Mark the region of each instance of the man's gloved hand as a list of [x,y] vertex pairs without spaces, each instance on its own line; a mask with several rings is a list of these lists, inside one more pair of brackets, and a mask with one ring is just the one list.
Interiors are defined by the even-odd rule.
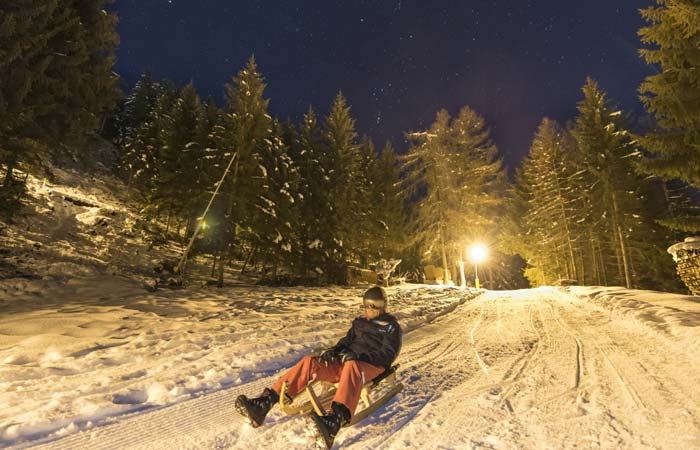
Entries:
[[318,358],[318,361],[325,366],[327,366],[337,360],[339,356],[335,348],[330,348],[321,353]]
[[353,352],[352,351],[348,351],[344,353],[343,352],[341,361],[344,365],[345,362],[351,361],[358,360],[358,356]]

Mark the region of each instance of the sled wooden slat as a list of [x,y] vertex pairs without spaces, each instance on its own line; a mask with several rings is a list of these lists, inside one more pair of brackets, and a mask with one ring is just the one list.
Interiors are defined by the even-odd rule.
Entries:
[[[309,399],[308,391],[306,396],[307,400],[303,402],[299,397],[292,402],[282,400],[286,398],[286,393],[287,383],[285,382],[282,387],[280,395],[280,400],[279,404],[281,411],[288,415],[308,413],[315,409],[313,403]],[[336,391],[336,387],[332,386],[325,392],[319,395],[314,394],[317,399],[319,405],[326,408],[330,405]],[[305,389],[307,390],[311,389],[310,385]]]
[[361,421],[367,417],[378,409],[386,403],[394,396],[400,392],[403,388],[403,383],[397,383],[392,389],[385,393],[383,396],[376,400],[369,406],[356,413],[348,425],[348,426],[352,426]]

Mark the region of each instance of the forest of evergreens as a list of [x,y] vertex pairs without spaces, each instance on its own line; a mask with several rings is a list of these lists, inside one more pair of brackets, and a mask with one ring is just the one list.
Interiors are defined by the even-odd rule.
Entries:
[[[683,290],[666,247],[700,228],[700,10],[692,0],[662,0],[641,12],[647,25],[639,31],[641,57],[659,71],[639,86],[639,96],[649,116],[639,119],[615,107],[614,93],[605,93],[592,77],[584,81],[576,117],[565,125],[545,117],[534,135],[529,153],[510,179],[489,134],[489,125],[467,104],[453,115],[441,109],[427,130],[405,130],[410,147],[399,155],[388,141],[379,147],[355,128],[351,107],[341,92],[326,105],[312,105],[297,124],[270,116],[264,78],[252,56],[225,86],[224,99],[201,99],[192,83],[182,86],[144,74],[134,86],[121,93],[119,77],[112,72],[117,39],[115,14],[104,12],[106,0],[5,0],[0,8],[0,204],[6,221],[22,206],[27,173],[46,175],[51,162],[66,156],[89,160],[95,137],[112,141],[118,150],[119,162],[113,172],[123,179],[129,198],[145,222],[161,223],[160,234],[185,244],[198,231],[191,254],[208,254],[216,261],[211,275],[223,284],[224,266],[235,259],[273,279],[283,273],[301,283],[343,283],[347,266],[369,267],[383,259],[402,259],[399,271],[417,276],[424,265],[432,263],[455,276],[470,244],[481,241],[491,248],[487,277],[492,288],[522,287],[523,276],[534,286],[572,279],[587,285],[614,285],[675,291]],[[216,190],[210,210],[202,216]]]

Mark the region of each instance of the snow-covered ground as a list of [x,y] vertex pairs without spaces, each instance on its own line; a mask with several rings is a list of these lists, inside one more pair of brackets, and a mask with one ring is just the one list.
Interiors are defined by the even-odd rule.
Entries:
[[[253,429],[234,412],[233,403],[238,394],[257,395],[300,357],[341,338],[359,311],[359,296],[367,286],[323,288],[275,288],[256,286],[228,266],[226,288],[201,287],[211,268],[204,258],[191,260],[192,289],[152,291],[155,265],[176,256],[182,245],[158,239],[126,201],[124,185],[110,177],[90,178],[73,171],[55,169],[53,182],[29,177],[29,202],[11,224],[0,223],[0,447],[67,449],[303,449],[313,445],[305,420],[274,410],[263,428]],[[407,285],[390,288],[390,308],[406,331],[399,362],[403,391],[366,420],[338,434],[337,448],[484,448],[507,449],[574,448],[683,449],[700,447],[700,298],[611,287],[544,288],[483,294],[428,286]]]
[[[700,341],[700,307],[699,298],[618,288],[552,288],[486,293],[476,297],[469,291],[410,285],[390,288],[391,308],[406,331],[399,361],[404,390],[369,419],[337,435],[337,448],[676,448],[700,448],[700,361],[697,357]],[[290,288],[238,287],[217,291],[149,291],[126,279],[107,277],[75,280],[47,296],[30,293],[2,297],[0,326],[0,445],[18,448],[36,445],[57,449],[98,448],[218,448],[307,448],[312,443],[304,420],[273,411],[266,426],[255,430],[234,413],[232,404],[238,394],[257,394],[300,357],[341,337],[358,311],[358,297],[364,288]]]

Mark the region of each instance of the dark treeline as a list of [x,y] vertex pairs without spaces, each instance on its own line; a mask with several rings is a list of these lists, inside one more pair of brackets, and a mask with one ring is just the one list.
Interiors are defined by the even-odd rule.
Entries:
[[[116,140],[124,152],[120,170],[134,199],[144,204],[143,217],[164,222],[166,235],[173,232],[186,241],[203,221],[207,226],[192,251],[210,253],[216,258],[212,272],[223,283],[224,267],[231,259],[244,260],[247,266],[259,266],[273,278],[281,268],[306,281],[343,282],[347,263],[365,267],[382,259],[399,257],[405,237],[405,224],[396,157],[389,142],[378,155],[371,140],[358,137],[350,110],[341,92],[334,100],[328,116],[319,119],[311,107],[299,124],[281,122],[268,115],[264,81],[253,58],[226,86],[225,105],[221,109],[211,100],[201,101],[191,84],[178,89],[169,81],[153,81],[149,75],[143,76],[126,98],[114,121]],[[213,197],[212,207],[204,218],[203,211]]]
[[686,233],[699,230],[698,203],[700,180],[700,10],[691,0],[657,0],[657,5],[641,11],[648,24],[640,32],[643,58],[659,70],[638,88],[649,115],[642,130],[590,78],[584,84],[576,118],[565,125],[545,117],[513,182],[509,181],[483,118],[467,105],[454,116],[442,109],[429,129],[407,132],[411,144],[406,154],[397,155],[388,141],[379,149],[356,129],[350,106],[340,92],[332,101],[328,115],[319,117],[311,106],[298,124],[269,116],[264,79],[253,58],[225,87],[223,103],[199,97],[192,83],[182,86],[144,74],[129,93],[120,95],[111,69],[116,42],[114,15],[101,12],[105,1],[55,1],[7,0],[0,9],[0,140],[1,208],[9,215],[20,206],[27,173],[42,172],[44,162],[65,154],[89,157],[88,137],[100,134],[114,141],[120,152],[118,170],[144,223],[185,244],[199,231],[190,254],[210,255],[212,275],[222,285],[225,266],[233,260],[273,278],[283,273],[309,283],[344,282],[348,266],[368,267],[382,259],[403,259],[400,271],[418,270],[427,263],[441,267],[445,277],[456,278],[468,246],[479,241],[492,249],[484,268],[488,287],[518,287],[523,273],[531,285],[550,284],[564,278],[590,285],[615,285],[680,291],[681,287],[666,247]]

